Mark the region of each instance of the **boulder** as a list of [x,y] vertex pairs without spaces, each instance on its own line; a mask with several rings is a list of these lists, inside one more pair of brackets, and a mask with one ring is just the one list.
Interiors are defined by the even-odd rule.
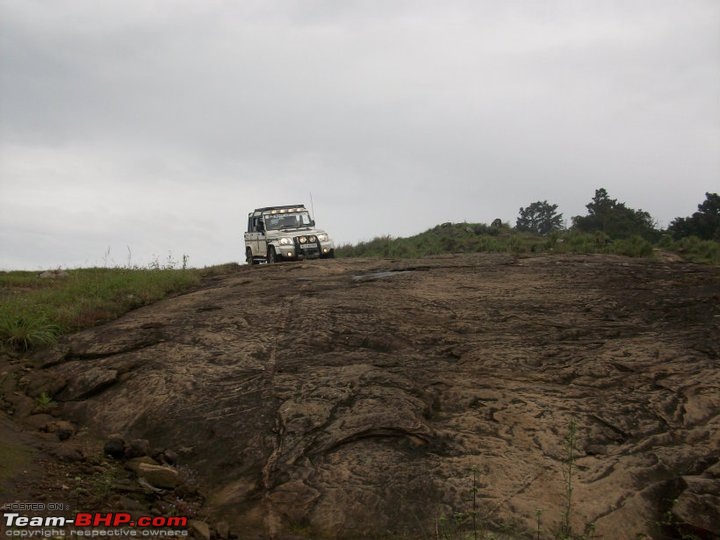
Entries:
[[118,435],[112,435],[107,441],[104,446],[103,453],[115,459],[122,459],[125,455],[125,442],[123,438]]
[[130,459],[145,456],[149,454],[150,447],[148,439],[134,439],[128,443],[125,449],[125,457]]
[[180,482],[178,471],[171,467],[160,465],[155,465],[148,463],[139,463],[137,466],[137,474],[151,485],[159,488],[168,489],[175,488]]
[[143,456],[141,457],[131,458],[122,465],[127,469],[139,475],[139,468],[141,464],[152,465],[158,466],[158,464],[155,460],[147,456]]
[[161,461],[166,464],[173,466],[177,465],[178,457],[177,453],[169,449],[165,449],[160,456]]
[[48,423],[46,428],[49,433],[55,433],[59,440],[63,441],[68,439],[75,434],[76,430],[75,425],[68,421],[62,420],[53,420],[52,422]]

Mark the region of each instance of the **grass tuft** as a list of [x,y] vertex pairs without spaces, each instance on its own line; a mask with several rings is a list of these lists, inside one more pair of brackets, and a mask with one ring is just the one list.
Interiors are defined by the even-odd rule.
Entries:
[[42,315],[28,314],[22,316],[18,316],[5,312],[0,315],[0,336],[6,345],[15,350],[26,351],[34,347],[45,345],[49,345],[55,342],[56,338],[59,333],[59,326],[47,321]]

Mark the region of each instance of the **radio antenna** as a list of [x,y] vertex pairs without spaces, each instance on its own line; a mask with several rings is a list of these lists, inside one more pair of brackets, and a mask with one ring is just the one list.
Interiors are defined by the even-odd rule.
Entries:
[[314,221],[316,216],[315,214],[314,205],[313,201],[312,192],[310,192],[311,209],[312,213],[312,218]]

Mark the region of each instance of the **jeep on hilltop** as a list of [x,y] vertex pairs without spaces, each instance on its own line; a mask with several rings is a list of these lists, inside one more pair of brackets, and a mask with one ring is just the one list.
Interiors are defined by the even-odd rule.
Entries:
[[326,232],[315,228],[315,223],[304,205],[289,205],[259,208],[248,214],[248,228],[245,234],[246,260],[248,264],[257,264],[264,261],[272,263],[284,260],[298,260],[316,258],[334,258],[334,243]]

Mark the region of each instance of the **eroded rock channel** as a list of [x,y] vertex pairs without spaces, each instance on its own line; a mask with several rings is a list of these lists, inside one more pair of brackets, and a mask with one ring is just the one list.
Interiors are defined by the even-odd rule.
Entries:
[[469,510],[475,469],[478,519],[491,530],[512,527],[519,534],[534,529],[538,509],[548,530],[562,519],[564,438],[572,422],[577,428],[572,524],[577,529],[594,522],[596,533],[608,538],[631,538],[637,533],[655,534],[667,513],[690,533],[719,534],[720,486],[720,273],[717,268],[599,256],[527,258],[480,255],[405,261],[325,261],[246,268],[197,291],[139,309],[114,322],[71,336],[66,355],[48,361],[37,382],[48,385],[68,417],[88,424],[101,434],[122,433],[178,450],[181,460],[195,471],[208,497],[209,511],[227,521],[244,538],[376,538],[388,533],[433,539],[439,518]]

